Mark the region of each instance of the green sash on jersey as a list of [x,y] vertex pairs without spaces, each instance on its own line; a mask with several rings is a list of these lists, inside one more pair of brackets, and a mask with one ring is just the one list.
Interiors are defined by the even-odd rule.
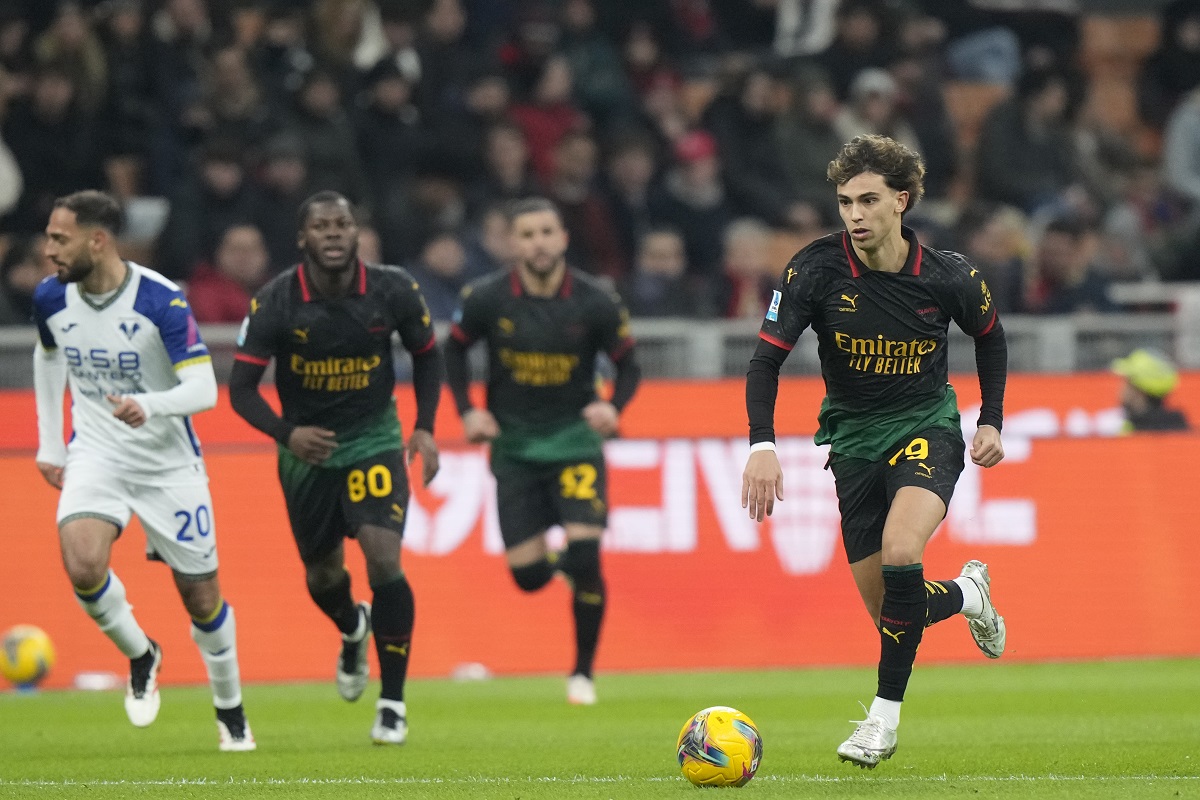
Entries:
[[[381,413],[357,425],[337,433],[336,439],[338,446],[327,460],[321,463],[320,467],[333,469],[345,467],[381,452],[400,449],[403,444],[402,433],[395,402],[394,396]],[[300,461],[286,446],[281,444],[278,448],[281,459]]]
[[492,455],[518,460],[538,462],[553,462],[577,459],[588,459],[602,455],[601,437],[581,418],[559,427],[529,427],[506,422],[501,424],[501,434],[491,443]]
[[820,427],[814,438],[816,445],[830,444],[832,453],[858,458],[877,460],[893,455],[888,451],[906,436],[928,428],[941,427],[957,431],[962,429],[956,395],[951,385],[946,383],[945,394],[939,399],[917,405],[907,404],[897,408],[886,407],[866,412],[830,407],[827,396],[822,402],[818,417]]

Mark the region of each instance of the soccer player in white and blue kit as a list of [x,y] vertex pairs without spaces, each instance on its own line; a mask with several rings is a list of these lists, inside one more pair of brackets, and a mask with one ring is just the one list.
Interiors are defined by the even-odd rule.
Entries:
[[[131,722],[141,728],[154,722],[161,704],[157,683],[163,652],[136,621],[123,584],[110,567],[111,548],[134,513],[143,522],[149,551],[170,566],[211,682],[221,751],[252,751],[256,744],[243,712],[233,607],[222,598],[218,580],[214,517],[205,468],[189,416],[215,406],[217,387],[210,356],[180,288],[153,271],[120,258],[115,244],[122,214],[116,199],[98,191],[80,191],[57,200],[46,229],[46,255],[58,268],[57,278],[46,278],[34,293],[34,316],[39,334],[34,356],[39,442],[36,464],[50,485],[62,490],[56,516],[63,562],[80,604],[132,663],[124,706]],[[69,444],[63,444],[63,394],[70,386],[73,430]]]

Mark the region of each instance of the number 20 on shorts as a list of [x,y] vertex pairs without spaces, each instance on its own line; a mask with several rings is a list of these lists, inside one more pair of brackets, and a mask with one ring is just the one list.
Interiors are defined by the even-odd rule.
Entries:
[[929,453],[929,445],[927,439],[919,437],[913,439],[908,445],[895,453],[888,462],[890,466],[895,466],[902,456],[907,460],[915,460],[919,461],[927,458]]
[[376,464],[365,471],[358,469],[354,469],[349,472],[347,478],[347,487],[349,499],[356,503],[364,500],[368,494],[373,497],[380,498],[389,496],[392,492],[393,485],[390,470],[382,464]]

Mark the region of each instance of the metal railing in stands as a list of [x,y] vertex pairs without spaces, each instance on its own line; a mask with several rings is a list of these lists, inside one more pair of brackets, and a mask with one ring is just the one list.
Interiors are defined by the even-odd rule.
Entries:
[[[1111,361],[1137,347],[1153,347],[1174,356],[1183,367],[1200,369],[1200,291],[1191,297],[1176,298],[1175,310],[1164,313],[1082,314],[1053,317],[1010,316],[1003,318],[1010,352],[1010,370],[1027,372],[1069,372],[1107,369]],[[674,319],[642,319],[633,321],[633,332],[638,341],[638,356],[646,377],[701,378],[743,376],[756,343],[759,324],[756,320],[697,321]],[[31,352],[36,336],[33,328],[0,328],[0,386],[10,388],[32,386]],[[201,330],[213,354],[219,381],[227,378],[236,346],[238,325],[204,325]],[[815,335],[803,335],[784,367],[785,374],[819,374]],[[951,371],[966,372],[974,371],[974,352],[968,337],[952,325],[949,353]],[[473,365],[477,375],[482,374],[481,352],[476,349]],[[401,349],[397,359],[405,360]]]

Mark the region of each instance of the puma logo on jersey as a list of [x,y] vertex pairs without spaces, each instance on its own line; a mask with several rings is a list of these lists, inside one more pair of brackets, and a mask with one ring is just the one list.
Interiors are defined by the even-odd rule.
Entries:
[[925,470],[924,473],[918,471],[917,476],[919,477],[933,479],[932,472],[935,468],[927,466],[924,462],[918,462],[917,466],[918,470]]
[[394,503],[391,506],[392,513],[389,515],[391,519],[399,523],[404,523],[405,510],[398,504]]
[[253,314],[257,312],[261,305],[257,298],[252,298],[250,302],[250,313]]
[[61,331],[64,333],[68,332],[79,324],[75,322],[69,324],[61,327]]
[[187,302],[180,298],[174,298],[170,301],[169,306],[174,307],[187,308],[188,306]]
[[515,331],[515,324],[510,318],[500,317],[497,321],[497,326],[501,333],[508,335],[512,335]]
[[402,645],[395,645],[390,643],[385,645],[385,651],[399,654],[400,655],[406,657],[408,656],[409,645],[406,643]]
[[852,297],[846,294],[842,294],[839,298],[849,304],[849,308],[845,307],[840,308],[837,310],[844,312],[853,312],[857,311],[856,303],[857,299],[860,295],[857,294]]
[[297,343],[302,344],[308,344],[309,328],[297,328],[293,330],[293,334]]
[[890,637],[895,640],[897,644],[900,644],[900,636],[904,635],[907,631],[899,631],[894,633],[890,631],[885,627],[880,628],[884,634]]

